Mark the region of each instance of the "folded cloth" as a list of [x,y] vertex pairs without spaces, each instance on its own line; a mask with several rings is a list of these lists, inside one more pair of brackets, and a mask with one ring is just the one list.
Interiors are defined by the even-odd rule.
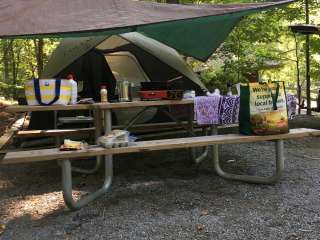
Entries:
[[[238,123],[239,117],[240,101],[240,97],[236,95],[228,96],[213,95],[209,96],[202,96],[194,98],[194,109],[195,119],[198,125],[225,124],[229,124]],[[297,98],[293,95],[287,94],[288,117],[291,120],[295,118],[296,114]]]
[[233,96],[223,96],[221,102],[220,117],[220,123],[223,124],[229,124],[238,123],[239,115],[240,101],[240,97],[236,95],[231,95]]
[[194,100],[194,107],[195,121],[196,119],[198,125],[202,125],[219,124],[220,122],[220,105],[222,98],[220,95],[214,95],[210,96],[205,96],[195,97]]
[[288,116],[289,120],[290,120],[294,119],[296,115],[297,101],[296,97],[294,95],[288,94],[286,96],[287,100],[288,114]]

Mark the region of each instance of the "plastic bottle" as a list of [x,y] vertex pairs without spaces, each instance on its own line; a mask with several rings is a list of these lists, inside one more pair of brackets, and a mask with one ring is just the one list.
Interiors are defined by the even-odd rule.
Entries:
[[232,96],[233,94],[232,95],[232,90],[231,87],[232,89],[232,84],[231,83],[227,83],[227,96]]
[[217,88],[216,88],[213,93],[213,95],[220,95],[220,90]]
[[75,104],[77,103],[78,91],[77,87],[77,83],[74,79],[74,76],[71,74],[69,74],[67,78],[70,81],[71,85],[71,97],[70,104]]
[[104,84],[103,86],[102,84],[100,92],[101,102],[103,103],[107,103],[108,101],[108,95],[107,88]]

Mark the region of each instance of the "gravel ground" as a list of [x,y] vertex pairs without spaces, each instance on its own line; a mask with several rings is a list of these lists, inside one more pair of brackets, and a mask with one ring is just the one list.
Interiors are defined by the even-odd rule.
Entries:
[[[0,236],[0,240],[25,239],[194,239],[285,239],[289,240],[306,239],[320,239],[320,173],[320,138],[309,138],[303,140],[287,141],[285,147],[287,155],[284,174],[281,181],[274,185],[257,185],[225,180],[219,177],[211,168],[209,159],[198,169],[192,166],[187,150],[155,152],[118,157],[115,162],[115,175],[112,191],[88,206],[76,212],[71,212],[64,206],[61,190],[59,167],[54,162],[23,165],[1,166],[0,171],[0,227]],[[256,174],[270,174],[274,165],[274,149],[272,143],[257,143],[255,144],[242,144],[222,147],[221,156],[224,168],[230,172]],[[84,193],[95,189],[102,180],[103,176],[102,172],[94,176],[74,175],[74,184],[77,194]],[[293,122],[292,126],[310,126],[320,129],[320,118],[299,117]]]

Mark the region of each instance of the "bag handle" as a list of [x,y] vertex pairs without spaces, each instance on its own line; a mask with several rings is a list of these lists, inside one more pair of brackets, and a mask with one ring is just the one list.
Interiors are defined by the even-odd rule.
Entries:
[[40,105],[47,106],[51,105],[56,102],[60,98],[61,80],[62,79],[56,79],[55,82],[55,96],[53,100],[48,103],[43,103],[41,99],[41,95],[39,79],[37,78],[35,78],[33,79],[34,83],[34,87],[35,95],[36,99]]
[[273,110],[277,110],[277,101],[279,96],[279,92],[280,86],[278,82],[272,82],[275,83],[277,85],[276,90],[276,91],[277,92],[273,93],[271,88],[270,88],[268,84],[267,85],[270,90],[271,95],[273,104]]

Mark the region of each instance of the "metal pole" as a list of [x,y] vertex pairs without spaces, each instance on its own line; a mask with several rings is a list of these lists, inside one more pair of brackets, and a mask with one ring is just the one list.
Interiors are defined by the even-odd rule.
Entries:
[[[305,48],[306,54],[306,88],[307,106],[307,115],[311,115],[312,114],[311,107],[311,94],[310,87],[311,89],[310,71],[310,52],[309,47],[310,43],[309,34],[307,34],[306,37],[306,50]],[[309,24],[309,4],[308,0],[305,0],[305,10],[306,24]]]
[[307,106],[307,115],[311,115],[311,94],[310,87],[311,89],[310,71],[310,59],[309,42],[309,35],[306,35],[306,88]]
[[[110,109],[105,109],[104,112],[104,132],[105,134],[109,134],[112,130],[112,113]],[[113,162],[113,156],[111,155],[107,155],[103,157],[105,158],[105,164],[111,166],[112,168]],[[112,172],[112,169],[110,169],[108,170]]]
[[298,43],[296,34],[294,32],[295,45],[295,49],[296,61],[295,59],[297,74],[297,88],[298,104],[298,114],[301,114],[301,89],[300,72],[299,60],[298,53]]

